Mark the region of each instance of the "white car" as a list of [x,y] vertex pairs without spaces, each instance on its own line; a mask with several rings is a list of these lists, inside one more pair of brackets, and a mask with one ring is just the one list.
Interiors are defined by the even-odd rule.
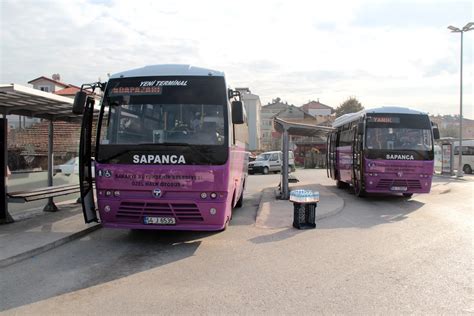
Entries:
[[[55,174],[58,173],[62,173],[67,176],[71,175],[72,174],[78,174],[79,172],[79,159],[78,157],[74,157],[65,163],[60,165],[55,168]],[[92,165],[92,175],[93,173],[94,175],[95,171],[94,163]]]
[[[270,152],[265,152],[257,156],[255,161],[249,162],[248,167],[248,173],[251,174],[258,173],[267,174],[270,172],[280,172],[282,169],[282,165],[283,161],[282,156],[282,151],[272,151]],[[294,155],[293,151],[289,151],[289,171],[295,171]]]

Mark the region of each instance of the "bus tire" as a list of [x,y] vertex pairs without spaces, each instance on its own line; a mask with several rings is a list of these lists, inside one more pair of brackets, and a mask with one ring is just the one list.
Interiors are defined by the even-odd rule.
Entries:
[[413,193],[403,193],[403,196],[406,198],[411,198],[413,195]]
[[241,208],[243,204],[243,190],[240,195],[239,199],[236,204],[235,207],[236,208]]
[[362,185],[361,181],[357,180],[355,180],[354,185],[354,194],[358,197],[364,197],[366,196],[366,192],[365,191],[362,187]]
[[264,167],[262,171],[263,174],[265,175],[269,173],[269,168],[268,167]]
[[466,175],[467,174],[472,174],[472,169],[470,165],[466,164],[465,166],[464,164],[463,171]]
[[342,181],[338,180],[336,182],[336,186],[338,189],[342,189],[346,188],[346,183]]

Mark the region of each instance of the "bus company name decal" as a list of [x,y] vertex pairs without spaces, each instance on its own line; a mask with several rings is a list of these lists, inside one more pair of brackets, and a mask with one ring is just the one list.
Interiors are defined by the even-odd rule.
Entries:
[[387,160],[415,160],[414,156],[410,154],[387,154],[386,157]]
[[183,155],[133,155],[133,163],[138,164],[187,164]]

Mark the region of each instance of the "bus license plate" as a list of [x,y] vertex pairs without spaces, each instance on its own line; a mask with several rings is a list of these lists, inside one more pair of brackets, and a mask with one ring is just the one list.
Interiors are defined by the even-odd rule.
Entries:
[[405,186],[394,186],[390,188],[392,189],[390,190],[395,191],[407,191],[407,187]]
[[172,217],[152,217],[146,216],[148,217],[144,217],[144,223],[146,224],[150,224],[169,225],[175,225],[176,223],[176,219]]

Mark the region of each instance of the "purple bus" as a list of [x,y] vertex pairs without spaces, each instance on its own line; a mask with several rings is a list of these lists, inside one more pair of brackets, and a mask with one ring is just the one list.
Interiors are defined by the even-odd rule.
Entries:
[[327,172],[329,177],[337,181],[337,188],[352,186],[357,196],[363,196],[367,193],[400,193],[409,198],[415,193],[429,193],[434,169],[434,139],[439,139],[439,130],[431,122],[427,114],[411,109],[396,107],[382,107],[344,115],[336,119],[333,125],[335,131],[329,134],[327,140]]
[[[246,151],[248,134],[245,111],[238,92],[228,88],[223,72],[186,65],[153,65],[112,75],[107,83],[84,84],[76,96],[73,108],[74,113],[82,113],[83,117],[79,156],[81,196],[85,222],[101,222],[104,227],[115,228],[173,230],[195,230],[212,231],[225,229],[230,221],[233,207],[241,207],[247,174],[248,155]],[[103,91],[99,115],[94,107],[94,99],[88,91],[97,88]],[[95,167],[95,176],[92,171],[93,163]]]

